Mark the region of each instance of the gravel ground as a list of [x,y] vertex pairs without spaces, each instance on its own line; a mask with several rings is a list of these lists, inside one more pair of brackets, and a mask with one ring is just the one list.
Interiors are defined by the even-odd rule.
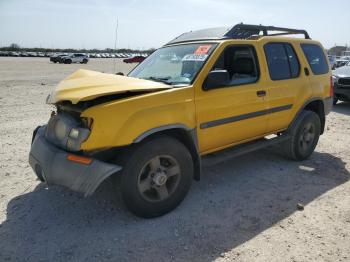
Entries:
[[[127,211],[120,200],[113,198],[113,189],[107,181],[93,197],[85,199],[80,195],[59,187],[47,188],[36,179],[27,161],[32,132],[35,127],[46,122],[50,114],[50,106],[44,105],[45,98],[58,81],[79,68],[87,68],[110,73],[113,69],[112,59],[93,59],[86,65],[67,65],[49,64],[48,59],[28,58],[0,58],[0,261],[296,261],[350,261],[350,104],[338,104],[328,118],[326,132],[322,137],[316,151],[309,160],[302,162],[289,161],[280,156],[278,147],[264,150],[217,164],[220,154],[204,159],[202,180],[194,183],[185,201],[174,211],[160,218],[148,220],[136,218]],[[120,71],[128,72],[133,65],[124,65],[119,59],[116,66]],[[304,206],[303,212],[296,209],[299,202]]]

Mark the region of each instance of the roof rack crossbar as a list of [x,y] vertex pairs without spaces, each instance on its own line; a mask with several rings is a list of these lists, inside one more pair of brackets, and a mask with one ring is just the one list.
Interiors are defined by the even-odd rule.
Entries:
[[[306,30],[303,30],[286,28],[270,26],[257,25],[253,25],[243,24],[244,23],[233,26],[225,35],[225,37],[229,38],[238,39],[246,39],[252,36],[256,35],[260,35],[261,32],[264,36],[275,36],[284,35],[299,34],[303,34],[305,37],[305,39],[310,39],[310,37]],[[269,34],[269,31],[280,32],[280,33],[273,34]]]

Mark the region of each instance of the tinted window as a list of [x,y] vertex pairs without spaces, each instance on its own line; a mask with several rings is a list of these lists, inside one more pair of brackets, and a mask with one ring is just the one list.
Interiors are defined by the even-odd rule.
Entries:
[[280,80],[287,79],[291,78],[291,76],[288,59],[284,45],[285,44],[275,43],[271,43],[273,44],[269,44],[265,45],[265,53],[267,60],[268,65],[271,79],[274,80]]
[[253,83],[257,81],[259,77],[259,71],[255,49],[251,46],[242,46],[238,45],[236,46],[230,46],[225,49],[215,64],[212,70],[225,70],[229,73],[230,81],[229,86],[246,84]]
[[264,48],[270,74],[271,80],[281,80],[293,78],[299,77],[300,67],[298,59],[294,50],[290,44],[282,43],[269,43],[271,44],[266,44]]
[[327,61],[323,51],[320,46],[313,44],[301,44],[302,49],[308,61],[312,71],[315,75],[325,74],[328,73],[329,69]]
[[298,77],[299,76],[300,68],[299,62],[295,52],[291,45],[287,44],[285,45],[289,61],[291,73],[291,77],[294,78]]

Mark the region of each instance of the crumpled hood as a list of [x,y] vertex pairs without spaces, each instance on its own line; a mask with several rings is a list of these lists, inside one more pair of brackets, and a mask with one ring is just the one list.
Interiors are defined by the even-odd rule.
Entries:
[[130,92],[137,92],[154,91],[172,88],[171,86],[165,84],[147,80],[123,76],[103,73],[87,70],[80,69],[59,83],[59,84],[49,96],[46,103],[53,104],[62,101],[71,101],[73,105],[81,101],[85,101],[92,100],[96,98],[108,95]]

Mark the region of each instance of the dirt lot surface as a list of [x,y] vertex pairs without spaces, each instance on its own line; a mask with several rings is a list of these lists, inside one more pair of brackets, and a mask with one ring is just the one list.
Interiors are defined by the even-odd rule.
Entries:
[[[350,104],[338,104],[328,118],[326,133],[322,136],[316,151],[308,161],[295,162],[284,159],[279,153],[279,147],[263,150],[218,164],[213,159],[220,159],[221,154],[204,160],[202,180],[194,183],[185,201],[174,211],[160,218],[148,220],[136,218],[127,211],[120,200],[113,198],[113,189],[108,182],[92,197],[85,199],[80,195],[59,187],[48,188],[37,180],[27,162],[33,128],[48,121],[50,107],[44,103],[49,91],[63,78],[79,68],[85,68],[111,72],[113,68],[112,59],[94,59],[86,65],[61,65],[48,63],[48,59],[34,58],[0,58],[0,261],[239,261],[350,261]],[[133,65],[125,65],[118,61],[118,70],[128,72]],[[302,212],[297,209],[298,202],[306,206]]]

